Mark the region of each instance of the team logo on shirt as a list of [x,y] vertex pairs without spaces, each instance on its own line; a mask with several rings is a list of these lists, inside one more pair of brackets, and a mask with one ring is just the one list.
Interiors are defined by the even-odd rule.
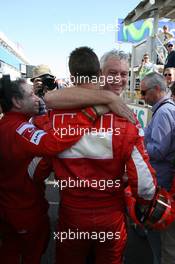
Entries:
[[28,141],[29,141],[34,144],[37,145],[38,145],[42,137],[43,136],[47,133],[42,130],[38,130],[33,124],[26,123],[22,123],[16,130],[16,132]]
[[37,145],[38,145],[41,139],[41,138],[47,133],[42,130],[36,130],[33,135],[30,141],[31,142]]

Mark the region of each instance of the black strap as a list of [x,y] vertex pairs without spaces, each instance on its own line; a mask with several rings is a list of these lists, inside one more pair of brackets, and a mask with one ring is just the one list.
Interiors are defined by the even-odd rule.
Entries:
[[161,103],[154,112],[152,116],[153,117],[159,108],[163,106],[163,105],[168,103],[174,106],[175,106],[175,103],[174,103],[170,101],[167,101],[170,99],[167,99]]

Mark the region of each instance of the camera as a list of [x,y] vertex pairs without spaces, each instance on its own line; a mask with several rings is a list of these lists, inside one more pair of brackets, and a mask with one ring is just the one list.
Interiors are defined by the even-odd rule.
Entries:
[[46,75],[42,75],[44,76],[40,76],[39,79],[41,82],[42,83],[37,90],[36,94],[40,97],[43,97],[46,92],[49,91],[54,90],[52,89],[58,88],[57,83],[55,80],[55,77],[54,76]]
[[52,90],[56,88],[57,86],[56,81],[55,83],[55,78],[50,76],[44,76],[40,78],[42,79],[41,80],[44,87],[45,87],[46,85],[48,90]]

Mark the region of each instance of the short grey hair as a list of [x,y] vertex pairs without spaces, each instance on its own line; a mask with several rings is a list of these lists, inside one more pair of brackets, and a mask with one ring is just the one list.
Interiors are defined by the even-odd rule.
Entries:
[[156,72],[153,72],[148,74],[143,78],[142,82],[143,80],[145,84],[148,88],[152,88],[153,89],[158,85],[162,91],[166,91],[167,87],[166,82],[163,76],[163,75],[160,74]]
[[103,69],[104,69],[104,66],[108,59],[112,57],[116,58],[118,60],[126,60],[128,63],[129,55],[123,51],[114,49],[110,51],[105,53],[101,58],[100,61],[100,68]]

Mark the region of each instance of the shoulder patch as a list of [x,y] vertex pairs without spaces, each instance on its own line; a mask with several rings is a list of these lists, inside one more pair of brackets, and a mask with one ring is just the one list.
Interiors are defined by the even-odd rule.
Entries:
[[27,122],[26,123],[22,123],[16,130],[16,132],[28,141],[29,141],[34,144],[37,145],[38,145],[41,139],[46,133],[44,130],[40,130],[32,124],[31,124]]

